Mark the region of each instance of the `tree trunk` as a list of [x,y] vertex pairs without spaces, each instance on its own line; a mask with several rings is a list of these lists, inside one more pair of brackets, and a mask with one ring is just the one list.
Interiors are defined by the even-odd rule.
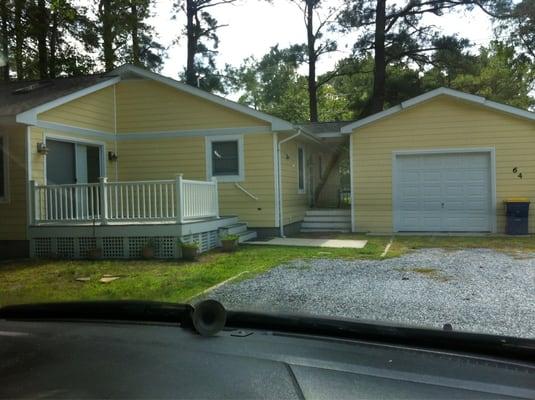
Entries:
[[377,0],[376,13],[374,47],[374,74],[373,89],[371,109],[372,114],[383,111],[385,99],[386,66],[385,39],[386,11],[386,0]]
[[24,25],[22,19],[24,9],[26,0],[15,0],[14,21],[15,51],[14,53],[16,70],[17,80],[24,80],[23,54],[23,49],[25,37],[25,32]]
[[49,70],[49,77],[52,79],[56,77],[57,73],[57,46],[58,36],[57,32],[58,26],[58,12],[57,10],[53,12],[51,17],[52,21],[49,41],[50,47]]
[[195,68],[195,56],[197,49],[197,42],[196,27],[194,21],[197,12],[196,7],[195,0],[186,0],[187,30],[187,53],[186,78],[186,83],[192,86],[197,86],[197,78]]
[[111,6],[111,0],[101,0],[100,7],[100,11],[102,22],[103,55],[104,55],[105,70],[110,71],[114,69],[114,65],[113,34],[113,20]]
[[[8,22],[9,14],[8,9],[7,0],[0,0],[0,23],[1,45],[1,55],[0,59],[3,59],[4,65],[0,68],[2,71],[2,79],[5,81],[9,81],[10,76],[9,75],[10,70],[9,65],[9,47],[8,26],[9,20]],[[2,65],[0,62],[0,66]]]
[[313,14],[314,10],[312,2],[313,1],[307,0],[305,8],[306,18],[307,40],[308,64],[308,81],[309,103],[309,114],[310,122],[318,122],[317,92],[316,71],[316,64],[317,60],[315,46],[315,42],[316,38],[314,34],[313,25]]
[[37,30],[36,35],[38,51],[38,61],[39,75],[40,79],[44,79],[48,78],[48,50],[47,46],[48,26],[48,12],[46,6],[45,0],[38,0],[37,5],[36,14],[33,21],[36,25]]
[[139,35],[139,19],[137,7],[136,0],[132,0],[131,5],[131,25],[132,47],[132,61],[134,65],[140,65],[140,58]]

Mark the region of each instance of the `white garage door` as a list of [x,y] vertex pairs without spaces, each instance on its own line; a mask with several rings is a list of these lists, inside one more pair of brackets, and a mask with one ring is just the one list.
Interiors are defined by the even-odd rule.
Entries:
[[394,174],[394,230],[401,231],[483,232],[491,230],[491,214],[492,202],[490,153],[449,153],[440,154],[397,155],[395,159]]

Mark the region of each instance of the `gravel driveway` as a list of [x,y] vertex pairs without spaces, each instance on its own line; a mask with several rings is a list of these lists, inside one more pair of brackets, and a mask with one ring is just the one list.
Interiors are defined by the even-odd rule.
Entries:
[[472,249],[453,252],[436,249],[425,249],[408,254],[399,258],[376,261],[364,260],[335,260],[319,259],[304,261],[300,260],[280,266],[252,279],[223,286],[210,293],[209,297],[218,299],[229,308],[309,313],[396,322],[439,327],[446,323],[451,323],[455,329],[535,338],[535,254],[525,254],[513,256],[484,249]]

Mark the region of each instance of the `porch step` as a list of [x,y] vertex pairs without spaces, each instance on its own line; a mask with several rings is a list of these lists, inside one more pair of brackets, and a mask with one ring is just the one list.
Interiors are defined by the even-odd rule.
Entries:
[[310,232],[349,232],[351,229],[351,211],[344,209],[313,209],[306,212],[303,223],[301,225],[301,232],[305,233]]
[[255,231],[246,230],[248,231],[244,232],[243,232],[239,234],[239,243],[242,243],[256,238],[257,236],[257,232]]
[[228,235],[238,235],[239,237],[238,241],[241,243],[257,238],[257,233],[254,231],[248,230],[248,227],[246,223],[240,222],[238,222],[225,226],[219,229],[219,236]]
[[316,221],[308,221],[304,220],[306,221],[302,223],[301,228],[307,229],[345,229],[349,230],[351,227],[351,221],[340,222],[324,221],[320,222]]
[[350,216],[342,215],[334,215],[330,216],[320,215],[308,216],[310,215],[305,215],[304,220],[304,222],[350,222]]
[[222,229],[226,229],[228,235],[238,235],[242,233],[247,231],[247,225],[246,223],[238,222],[238,223],[231,225],[226,226]]
[[351,210],[347,209],[310,209],[312,210],[307,210],[305,215],[308,216],[324,216],[328,217],[337,216],[345,216],[350,217],[351,213]]

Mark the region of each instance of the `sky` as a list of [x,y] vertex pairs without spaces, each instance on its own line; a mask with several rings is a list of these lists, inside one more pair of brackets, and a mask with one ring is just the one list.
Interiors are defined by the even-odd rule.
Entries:
[[[210,10],[219,23],[229,25],[218,30],[220,41],[217,65],[220,69],[227,63],[238,67],[246,57],[253,55],[258,58],[267,53],[270,47],[278,43],[280,47],[306,42],[306,34],[301,11],[289,0],[275,0],[271,2],[260,0],[239,0],[234,4],[217,6]],[[155,15],[150,21],[155,27],[162,44],[168,48],[168,55],[161,74],[175,78],[184,69],[186,58],[186,39],[182,36],[177,44],[173,44],[183,29],[185,22],[185,14],[181,13],[171,20],[173,0],[155,0]],[[439,17],[428,15],[424,22],[434,24],[445,34],[458,34],[469,39],[475,45],[473,50],[482,45],[486,45],[492,38],[492,27],[489,19],[480,9],[469,12],[457,12]],[[318,74],[324,73],[331,69],[338,60],[349,55],[355,36],[334,33],[329,35],[339,43],[339,51],[323,56],[318,65]],[[338,5],[341,0],[325,0],[328,5]],[[302,74],[306,72],[303,66]]]

